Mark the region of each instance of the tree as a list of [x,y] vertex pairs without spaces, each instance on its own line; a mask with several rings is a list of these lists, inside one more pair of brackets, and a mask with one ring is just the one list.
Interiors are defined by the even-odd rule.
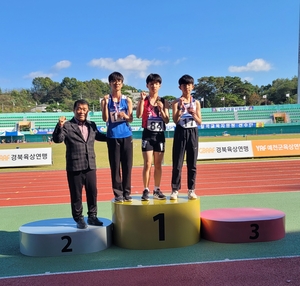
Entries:
[[175,96],[167,95],[165,96],[162,97],[162,98],[167,101],[169,102],[169,107],[172,108],[172,102],[177,98]]
[[[295,77],[291,80],[287,79],[277,79],[272,82],[272,85],[266,92],[268,100],[275,104],[296,103],[297,101],[297,89],[298,79],[299,78]],[[289,97],[285,96],[289,93]]]
[[262,100],[260,95],[258,93],[254,93],[252,94],[248,97],[246,99],[246,105],[250,106],[259,105],[260,105]]
[[70,111],[70,107],[63,103],[64,104],[61,104],[57,102],[53,102],[47,106],[46,109],[47,112],[56,112],[61,111],[65,112]]
[[204,106],[209,107],[214,107],[219,106],[219,103],[220,99],[216,96],[224,85],[224,78],[219,78],[211,76],[209,77],[203,77],[199,79],[197,84],[195,84],[195,87],[193,95],[196,99],[201,100],[201,98],[203,98],[204,104]]
[[32,96],[33,98],[36,102],[45,103],[49,100],[49,93],[53,88],[57,87],[58,83],[53,82],[49,77],[44,77],[46,78],[40,77],[38,77],[33,79],[32,84],[33,86],[31,90]]
[[[38,77],[32,80],[32,87],[30,90],[26,89],[6,91],[4,94],[0,88],[1,101],[2,103],[1,112],[27,112],[38,103],[51,104],[49,110],[57,109],[57,103],[59,103],[59,109],[72,112],[74,101],[81,98],[86,99],[95,110],[100,110],[99,100],[106,94],[110,94],[110,89],[109,84],[97,79],[82,82],[74,78],[65,77],[61,83],[53,81],[48,77]],[[278,104],[297,103],[297,93],[298,79],[296,76],[291,79],[276,79],[271,84],[259,86],[255,86],[246,81],[242,81],[239,77],[219,77],[207,76],[198,79],[193,92],[193,96],[200,101],[204,100],[204,107],[216,107],[225,105],[228,106],[257,105],[266,104],[266,99],[262,96],[266,95],[268,104]],[[123,85],[122,94],[132,94],[127,91],[138,92],[137,88],[127,85]],[[173,101],[176,97],[169,95],[162,97],[169,101]],[[225,98],[225,102],[220,99]]]
[[257,87],[246,81],[243,82],[239,77],[211,77],[204,77],[200,78],[195,86],[194,93],[194,97],[200,100],[203,98],[205,108],[206,107],[217,107],[223,105],[223,97],[226,103],[226,106],[239,106],[244,105],[245,101],[244,98],[248,98],[257,91]]
[[177,98],[175,96],[168,95],[161,97],[170,102],[171,101],[175,100]]

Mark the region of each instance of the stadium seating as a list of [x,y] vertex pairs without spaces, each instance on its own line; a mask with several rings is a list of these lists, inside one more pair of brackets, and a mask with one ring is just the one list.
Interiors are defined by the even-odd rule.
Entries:
[[[268,105],[239,108],[214,108],[216,109],[208,108],[202,108],[202,119],[203,123],[218,122],[232,122],[247,121],[270,120],[271,123],[273,114],[279,112],[287,113],[288,124],[300,122],[300,104],[288,104],[284,105]],[[21,121],[30,121],[34,123],[33,126],[37,129],[53,129],[56,125],[60,116],[65,116],[69,121],[73,116],[73,112],[47,112],[43,113],[39,112],[33,113],[0,113],[0,130],[5,130],[6,129],[11,130],[15,128],[17,123]],[[90,112],[89,119],[96,122],[97,126],[104,126],[105,124],[102,119],[102,115],[100,111],[93,112]],[[134,119],[130,126],[136,127],[140,127],[142,120],[136,117],[136,113],[134,110],[133,115]],[[170,109],[170,118],[172,118],[172,112]]]

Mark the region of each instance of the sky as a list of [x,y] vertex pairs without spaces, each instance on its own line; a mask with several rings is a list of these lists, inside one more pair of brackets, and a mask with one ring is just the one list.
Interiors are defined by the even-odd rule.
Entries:
[[178,79],[185,74],[193,76],[196,84],[199,78],[206,76],[236,76],[258,86],[272,84],[273,80],[280,78],[291,79],[298,74],[299,14],[299,0],[293,0],[187,0],[183,1],[165,0],[117,0],[113,1],[87,0],[11,0],[0,2],[0,87],[2,91],[32,87],[32,80],[36,77],[49,77],[54,81],[60,83],[66,76],[82,81],[97,79],[107,82],[108,75],[117,70],[124,75],[125,83],[138,89],[147,90],[145,79],[149,73],[158,73],[162,78],[162,85],[159,92],[160,96],[170,95],[179,96]]

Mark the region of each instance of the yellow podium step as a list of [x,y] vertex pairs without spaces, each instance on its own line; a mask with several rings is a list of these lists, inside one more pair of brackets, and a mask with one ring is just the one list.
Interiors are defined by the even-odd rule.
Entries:
[[131,249],[157,249],[181,247],[192,245],[200,241],[200,199],[192,200],[185,198],[179,198],[175,201],[165,200],[155,200],[151,199],[147,202],[141,201],[140,197],[133,197],[133,201],[124,203],[116,203],[112,200],[113,243],[119,247]]

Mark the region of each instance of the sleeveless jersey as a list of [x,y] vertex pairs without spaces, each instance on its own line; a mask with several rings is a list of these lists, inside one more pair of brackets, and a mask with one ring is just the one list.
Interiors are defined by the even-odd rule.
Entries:
[[121,97],[120,102],[114,102],[112,99],[111,95],[109,96],[108,107],[109,118],[106,124],[107,126],[107,137],[110,138],[125,138],[133,135],[132,134],[131,128],[129,124],[126,120],[122,118],[118,118],[117,114],[122,111],[126,113],[127,113],[128,109],[127,97],[125,95],[121,95]]
[[[166,127],[161,115],[157,106],[153,106],[151,105],[149,97],[147,96],[144,101],[144,108],[142,116],[142,127],[152,132],[161,132],[165,131]],[[164,105],[164,99],[161,99],[161,100]]]
[[196,110],[196,102],[194,97],[190,103],[184,103],[184,106],[182,106],[182,110],[183,112],[179,121],[177,124],[184,128],[193,128],[197,127],[197,123],[196,122],[192,116],[188,111],[189,108],[194,108],[192,109]]

